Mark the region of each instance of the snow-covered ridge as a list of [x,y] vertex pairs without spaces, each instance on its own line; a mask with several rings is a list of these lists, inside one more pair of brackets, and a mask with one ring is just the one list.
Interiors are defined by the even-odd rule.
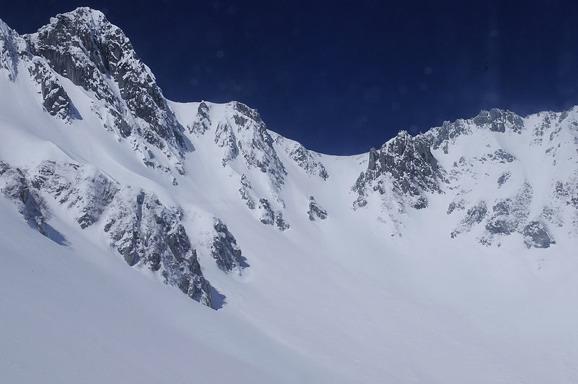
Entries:
[[[88,278],[87,294],[100,291],[95,275],[127,291],[118,296],[145,303],[136,307],[178,312],[183,302],[168,297],[190,298],[219,311],[206,317],[200,306],[186,302],[201,320],[197,328],[188,323],[174,333],[188,340],[192,334],[251,372],[262,372],[242,356],[268,361],[267,382],[416,382],[489,382],[510,381],[545,382],[555,371],[567,376],[558,381],[572,383],[574,372],[558,366],[556,361],[575,361],[578,356],[568,325],[555,323],[560,318],[578,321],[578,313],[557,292],[576,292],[578,225],[578,109],[521,116],[498,108],[442,125],[415,136],[403,131],[376,149],[354,156],[332,156],[309,151],[302,144],[275,133],[253,108],[241,103],[173,102],[166,99],[149,68],[138,57],[126,35],[99,11],[80,8],[55,17],[35,34],[20,36],[0,20],[0,212],[0,257],[16,270],[30,270],[22,259],[45,266],[43,248],[50,250],[47,257],[75,256],[45,270]],[[99,299],[115,305],[120,317],[154,329],[146,316],[135,320],[107,288]],[[169,358],[146,362],[171,368],[177,380],[187,381],[189,372],[170,365]],[[225,373],[201,362],[195,366],[209,382]],[[511,337],[521,307],[528,325],[521,338]],[[32,239],[24,255],[10,237]],[[542,321],[563,330],[558,334],[545,336]],[[516,357],[514,365],[493,361],[502,354]],[[454,363],[465,356],[472,365],[457,371]],[[174,320],[168,315],[157,321],[172,330]],[[226,339],[208,318],[230,330]],[[53,281],[41,271],[30,274],[49,284]],[[26,287],[7,276],[1,277],[26,293]],[[536,347],[550,338],[554,349]],[[142,354],[124,345],[127,356]],[[54,308],[64,312],[63,303],[56,302]],[[287,372],[285,360],[297,368]],[[187,354],[187,343],[176,342]],[[238,333],[252,334],[250,342]],[[139,330],[139,340],[149,336]]]
[[[519,234],[528,247],[547,247],[556,244],[556,236],[573,236],[577,231],[574,197],[576,172],[571,165],[576,159],[576,111],[538,114],[523,118],[511,112],[499,110],[483,111],[476,117],[448,122],[416,136],[401,132],[378,149],[362,155],[367,161],[355,164],[360,156],[344,158],[359,173],[348,178],[333,178],[328,170],[332,157],[310,151],[297,142],[283,137],[268,129],[256,110],[238,102],[219,104],[204,101],[197,103],[175,103],[165,99],[149,68],[141,62],[125,34],[100,12],[86,7],[56,16],[36,33],[21,37],[2,22],[1,61],[6,76],[6,95],[39,93],[42,110],[53,116],[52,123],[67,130],[61,133],[67,143],[55,143],[65,154],[64,158],[82,169],[90,167],[104,174],[118,173],[118,164],[127,169],[125,157],[136,155],[142,166],[131,162],[130,169],[115,178],[114,189],[149,190],[168,197],[168,204],[180,209],[182,202],[172,201],[173,189],[181,183],[198,182],[203,179],[202,173],[212,180],[218,174],[228,179],[225,186],[213,180],[206,181],[208,190],[221,190],[208,198],[230,200],[259,222],[283,231],[292,229],[291,211],[297,209],[307,213],[310,220],[326,218],[331,212],[317,195],[319,190],[328,189],[341,196],[342,209],[365,210],[385,224],[383,234],[401,235],[410,223],[411,212],[430,208],[431,199],[445,199],[446,209],[438,214],[451,216],[446,233],[452,238],[468,233],[475,234],[475,240],[485,245],[500,244],[505,236]],[[81,129],[96,137],[105,154],[115,147],[113,159],[96,154],[90,158],[69,155],[85,146],[74,144],[72,130]],[[215,254],[214,259],[228,270],[240,263],[233,260],[235,245],[214,246],[226,253],[225,260]],[[99,213],[84,227],[100,220],[100,212],[112,202],[93,199],[82,208]],[[550,163],[552,168],[543,175],[530,175],[528,165],[534,165],[539,151],[543,151],[542,165]],[[92,189],[98,178],[84,179],[74,178],[64,188],[71,194],[73,188]],[[63,159],[41,158],[34,166],[16,168],[29,173],[56,160]],[[131,255],[138,251],[123,247],[122,253],[130,266],[137,263]],[[219,211],[209,209],[207,216],[227,227]],[[19,164],[20,158],[3,155],[8,164]],[[228,230],[214,239],[236,239]],[[66,179],[65,167],[54,169],[60,179]],[[116,182],[136,173],[138,181]],[[560,172],[560,160],[569,171],[555,178]]]

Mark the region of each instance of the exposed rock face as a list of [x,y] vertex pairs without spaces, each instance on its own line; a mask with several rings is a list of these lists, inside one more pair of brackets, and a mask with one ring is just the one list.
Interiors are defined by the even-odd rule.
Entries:
[[43,202],[40,196],[32,189],[31,189],[24,173],[21,169],[10,167],[7,163],[0,161],[0,191],[4,196],[13,201],[16,205],[18,210],[28,224],[34,229],[47,236],[47,226],[44,211],[45,211]]
[[[555,201],[556,208],[551,207],[543,212],[543,218],[554,225],[561,226],[569,223],[569,232],[573,234],[573,235],[578,234],[578,169],[574,176],[565,182],[559,181],[555,183],[553,194]],[[565,217],[560,211],[564,211],[564,208],[568,208],[572,214]]]
[[527,247],[546,248],[555,243],[545,224],[540,221],[532,221],[526,225],[523,230],[522,233],[524,237],[524,241]]
[[41,99],[41,104],[48,113],[63,120],[68,123],[71,119],[77,119],[82,118],[66,92],[62,86],[58,77],[51,69],[45,59],[33,55],[30,51],[29,46],[24,39],[0,20],[0,69],[4,69],[11,81],[15,81],[19,71],[20,62],[30,76],[37,84]]
[[240,181],[240,186],[238,190],[241,198],[249,209],[255,212],[257,217],[262,224],[274,226],[283,231],[291,227],[284,219],[283,214],[284,202],[277,197],[275,201],[277,206],[280,206],[280,208],[273,205],[269,199],[259,196],[254,190],[252,185],[247,176],[243,174]]
[[514,156],[502,149],[499,149],[494,152],[489,154],[488,153],[488,158],[491,160],[501,163],[510,163],[517,159]]
[[[384,218],[395,226],[406,221],[404,205],[422,209],[428,205],[428,200],[440,193],[448,196],[447,214],[455,216],[457,220],[449,235],[453,238],[465,232],[475,233],[479,241],[486,245],[500,245],[505,236],[520,234],[528,246],[539,247],[554,244],[553,228],[566,228],[571,236],[578,234],[578,211],[573,196],[577,196],[576,170],[573,177],[566,169],[559,176],[561,180],[548,192],[548,186],[540,185],[543,181],[524,175],[527,160],[526,145],[538,156],[543,157],[543,167],[555,167],[560,159],[576,161],[578,142],[578,122],[574,113],[541,113],[525,120],[512,112],[494,109],[490,111],[482,111],[477,117],[449,122],[414,137],[401,133],[378,150],[369,151],[367,168],[358,178],[353,188],[357,195],[353,208],[365,207],[371,193],[379,197],[381,213],[380,220]],[[541,191],[535,194],[534,187]]]
[[441,127],[434,128],[423,135],[428,137],[433,149],[442,149],[444,153],[448,154],[449,145],[455,142],[457,138],[463,135],[470,134],[472,131],[470,124],[465,119],[459,119],[453,122],[444,121]]
[[240,197],[249,209],[253,211],[256,219],[268,225],[272,225],[280,229],[288,229],[289,225],[284,218],[285,203],[281,193],[287,176],[286,157],[280,158],[284,152],[300,167],[308,174],[326,179],[329,175],[321,160],[321,155],[310,152],[299,144],[289,140],[284,140],[278,135],[269,131],[257,111],[239,102],[219,104],[200,102],[195,107],[195,115],[190,117],[190,110],[176,110],[179,116],[190,133],[203,142],[211,139],[217,147],[216,159],[230,175],[239,175],[240,182],[237,188]]
[[72,119],[80,119],[81,117],[78,111],[70,98],[60,83],[58,79],[48,67],[44,60],[40,60],[37,58],[32,59],[32,65],[29,70],[32,76],[40,86],[43,103],[44,108],[48,113],[65,121]]
[[215,142],[217,145],[225,150],[225,152],[221,162],[223,166],[225,166],[239,155],[239,148],[237,144],[237,140],[232,127],[226,122],[218,124],[215,133]]
[[461,220],[460,224],[451,234],[452,238],[456,237],[459,233],[464,232],[470,231],[474,225],[481,223],[486,217],[488,211],[485,201],[482,201],[467,210],[465,217]]
[[440,183],[442,179],[442,171],[430,150],[430,143],[426,136],[417,136],[413,137],[403,130],[393,139],[384,144],[380,150],[370,150],[367,170],[361,174],[355,184],[354,189],[358,194],[356,206],[364,206],[366,202],[364,197],[368,189],[373,189],[383,195],[390,186],[398,194],[407,200],[410,206],[419,209],[427,207],[428,203],[426,193],[441,192]]
[[248,166],[257,168],[270,177],[273,186],[278,189],[284,184],[284,178],[287,173],[284,166],[273,147],[273,140],[266,128],[265,124],[256,110],[252,109],[241,103],[236,102],[232,104],[234,112],[232,118],[237,128],[234,133],[239,151]]
[[252,210],[256,208],[256,205],[255,200],[252,195],[252,188],[251,184],[246,175],[243,174],[241,177],[241,182],[240,180],[241,185],[239,189],[239,192],[241,197],[245,202],[248,207],[248,208]]
[[201,102],[198,107],[197,115],[194,122],[192,126],[189,127],[190,132],[198,134],[203,134],[210,128],[211,124],[210,113],[210,109],[207,103]]
[[135,191],[129,188],[116,195],[104,219],[104,230],[111,240],[111,244],[124,258],[129,266],[142,266],[160,274],[165,283],[178,287],[181,291],[193,299],[211,307],[211,286],[204,278],[195,251],[191,246],[188,236],[181,222],[182,213],[179,209],[167,208],[153,195],[140,191]]
[[57,163],[53,161],[44,161],[31,174],[31,183],[35,188],[51,195],[58,203],[66,205],[68,209],[73,210],[75,219],[83,229],[95,223],[100,217],[106,208],[112,201],[119,189],[118,184],[92,167],[83,166],[73,163]]
[[[129,40],[121,30],[109,22],[101,12],[85,8],[79,8],[71,12],[58,15],[36,33],[24,36],[31,54],[45,59],[51,69],[60,75],[67,78],[93,95],[93,109],[101,116],[107,128],[114,131],[122,138],[131,138],[131,143],[137,147],[147,165],[160,168],[150,147],[172,161],[174,169],[183,174],[182,164],[179,162],[183,152],[192,149],[182,132],[183,128],[176,119],[148,67],[140,61]],[[35,76],[43,75],[43,79],[36,80],[42,85],[46,109],[52,114],[63,114],[62,110],[68,109],[71,117],[77,116],[64,92],[42,66],[35,65]]]
[[500,187],[504,185],[509,179],[511,177],[511,173],[509,172],[504,172],[497,180],[498,186]]
[[206,135],[210,133],[214,134],[214,143],[222,149],[221,163],[223,167],[229,166],[241,175],[251,170],[258,170],[267,175],[272,187],[278,191],[282,186],[287,172],[273,145],[274,141],[265,124],[257,111],[239,102],[232,102],[224,104],[216,104],[205,102],[198,103],[196,114],[192,120],[186,123],[190,132],[198,136]]
[[220,220],[216,219],[214,227],[215,235],[213,238],[211,246],[211,254],[216,261],[219,268],[225,272],[237,271],[240,273],[242,269],[248,267],[245,257],[242,256],[242,252],[237,243],[236,239],[230,232],[225,224]]
[[526,182],[516,196],[499,201],[492,207],[492,215],[486,225],[486,228],[489,233],[493,235],[508,235],[518,230],[521,223],[523,223],[527,218],[529,214],[529,205],[531,201],[533,193],[532,187]]
[[183,213],[180,209],[164,206],[155,195],[128,187],[124,187],[92,167],[73,163],[59,163],[52,161],[46,161],[30,171],[23,171],[0,161],[0,192],[17,204],[19,210],[29,224],[43,234],[59,242],[65,242],[46,222],[46,214],[41,194],[49,196],[72,212],[75,220],[82,229],[101,223],[101,227],[108,238],[111,246],[123,256],[128,265],[147,268],[159,275],[165,283],[177,287],[191,298],[208,306],[212,306],[211,297],[212,288],[203,275],[194,250],[182,222]]
[[[468,209],[456,228],[451,233],[452,238],[456,237],[458,234],[471,231],[477,226],[482,224],[483,231],[480,240],[484,245],[489,245],[495,242],[499,243],[501,238],[516,233],[524,234],[527,221],[530,211],[530,206],[533,195],[533,190],[530,184],[524,183],[518,192],[513,196],[495,201],[489,210],[487,201],[480,201]],[[461,203],[466,204],[463,200]]]
[[278,211],[274,211],[270,203],[267,199],[263,198],[259,200],[259,205],[258,207],[261,212],[261,216],[260,220],[263,224],[276,226],[279,229],[283,231],[289,229],[290,225],[284,221],[282,212]]
[[289,156],[302,168],[310,175],[316,175],[325,180],[329,177],[329,175],[324,165],[320,161],[315,159],[311,152],[304,147],[302,145],[298,144],[289,152]]
[[309,219],[309,220],[314,221],[318,219],[323,220],[327,219],[327,211],[320,206],[312,195],[309,198],[309,208],[307,212]]
[[0,19],[0,69],[5,70],[8,75],[8,77],[12,82],[15,79],[18,71],[18,65],[19,57],[24,49],[25,44],[23,40],[19,37],[17,33],[10,28]]

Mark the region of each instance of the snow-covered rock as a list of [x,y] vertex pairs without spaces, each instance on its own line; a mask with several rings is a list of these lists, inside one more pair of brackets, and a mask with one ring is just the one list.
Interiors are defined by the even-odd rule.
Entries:
[[[446,383],[537,382],[577,382],[573,364],[578,358],[575,336],[578,261],[574,252],[578,245],[578,109],[521,116],[498,108],[439,126],[414,136],[402,131],[377,149],[353,157],[319,154],[270,130],[255,109],[241,103],[173,102],[165,99],[149,68],[140,61],[127,36],[100,12],[81,8],[55,17],[36,33],[21,36],[0,21],[0,275],[2,326],[0,351],[13,360],[0,360],[0,371],[12,382],[126,382],[128,377],[140,382],[185,381],[224,382],[435,382]],[[95,372],[87,379],[83,372],[96,365],[112,369]],[[223,311],[208,311],[187,297]]]
[[431,152],[430,144],[426,137],[421,135],[413,137],[403,130],[396,137],[384,144],[380,150],[370,150],[367,169],[358,178],[354,186],[354,190],[358,195],[355,206],[362,206],[366,205],[365,196],[369,190],[377,191],[383,195],[387,190],[391,190],[408,202],[410,206],[419,209],[427,207],[428,201],[425,193],[430,192],[440,192],[443,175],[436,159]]
[[181,222],[183,214],[179,209],[165,207],[155,195],[148,194],[141,190],[137,192],[131,188],[127,188],[116,195],[103,219],[104,226],[103,230],[108,235],[111,244],[124,258],[128,265],[145,267],[161,276],[164,282],[177,287],[190,298],[212,307],[211,286],[203,276],[195,251],[192,247],[185,229]]
[[307,212],[309,220],[314,221],[319,219],[320,220],[325,220],[327,217],[327,211],[320,206],[313,196],[310,196],[309,199],[308,211]]
[[211,253],[217,264],[220,269],[226,272],[230,272],[235,270],[239,272],[244,268],[248,267],[245,257],[242,256],[242,252],[238,245],[236,240],[227,227],[221,220],[217,219],[216,218],[214,227],[215,233],[211,245]]
[[18,210],[28,225],[42,234],[47,236],[47,228],[44,203],[41,198],[30,186],[23,171],[18,168],[13,168],[6,163],[0,161],[0,192],[17,206]]

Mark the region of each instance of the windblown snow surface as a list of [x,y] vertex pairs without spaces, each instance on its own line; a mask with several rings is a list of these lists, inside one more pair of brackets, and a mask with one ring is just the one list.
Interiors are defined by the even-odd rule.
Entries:
[[[199,117],[201,103],[169,103],[190,147],[182,156],[183,174],[173,170],[171,161],[162,169],[142,163],[137,146],[103,126],[102,111],[91,93],[61,75],[55,75],[82,118],[64,120],[47,113],[36,85],[20,62],[16,78],[0,68],[0,160],[28,175],[46,160],[90,167],[122,185],[147,190],[165,205],[182,209],[182,223],[198,256],[204,278],[213,286],[213,309],[194,301],[144,266],[130,268],[107,237],[102,220],[81,229],[73,208],[40,189],[49,232],[43,234],[31,227],[12,200],[0,194],[0,381],[4,383],[463,383],[578,383],[578,247],[575,205],[555,202],[549,187],[559,179],[575,187],[578,109],[567,111],[554,139],[536,140],[536,130],[546,115],[560,118],[560,114],[544,113],[521,118],[524,127],[518,132],[476,128],[448,141],[450,149],[431,147],[432,154],[444,172],[441,191],[421,190],[428,207],[414,208],[388,178],[377,188],[378,179],[367,182],[361,205],[354,185],[371,161],[370,154],[343,157],[296,151],[301,145],[267,130],[275,155],[254,136],[255,127],[231,116],[236,104],[207,104],[207,115]],[[483,200],[487,202],[487,221],[496,202],[523,193],[524,185],[531,185],[532,199],[521,200],[523,221],[541,215],[544,206],[551,206],[559,225],[549,224],[550,244],[531,247],[519,230],[495,235],[496,222],[487,225],[466,212]],[[233,235],[247,265],[224,273],[209,252],[214,218],[221,220]],[[259,205],[264,197],[288,226],[267,223],[267,210]],[[312,196],[326,214],[325,218],[307,216]],[[267,172],[250,164],[260,158],[266,158]],[[248,200],[242,197],[243,185],[250,183]],[[149,158],[162,164],[166,160],[158,154]]]

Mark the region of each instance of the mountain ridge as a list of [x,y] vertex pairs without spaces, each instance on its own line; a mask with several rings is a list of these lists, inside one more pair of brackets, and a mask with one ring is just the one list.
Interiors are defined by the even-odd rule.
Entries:
[[[223,166],[238,176],[238,196],[260,222],[283,231],[290,229],[291,224],[284,215],[286,210],[283,190],[288,176],[287,166],[278,156],[282,152],[307,175],[325,182],[332,177],[324,164],[325,155],[309,151],[299,143],[285,138],[268,129],[256,110],[238,102],[216,104],[203,101],[199,103],[177,103],[166,100],[148,67],[139,60],[127,37],[99,11],[81,7],[53,18],[36,33],[20,36],[3,23],[2,64],[8,71],[8,80],[14,83],[21,66],[27,67],[29,74],[39,85],[44,110],[68,125],[90,114],[95,115],[107,132],[112,132],[118,142],[127,141],[146,167],[166,173],[175,186],[186,173],[186,153],[195,151],[194,141],[209,135]],[[366,167],[348,187],[358,196],[352,203],[353,210],[367,209],[368,195],[376,192],[381,198],[378,219],[390,221],[390,233],[399,237],[407,209],[427,209],[432,194],[452,195],[451,177],[458,181],[469,176],[466,167],[474,162],[514,163],[517,158],[503,149],[494,139],[515,141],[528,134],[527,122],[545,115],[542,125],[529,135],[537,142],[553,124],[558,124],[557,132],[550,132],[550,142],[569,125],[560,125],[575,109],[561,113],[540,113],[523,118],[510,111],[493,109],[469,119],[458,119],[413,136],[403,130],[380,147],[358,156],[366,158]],[[447,208],[447,215],[465,209],[465,215],[450,232],[451,238],[485,224],[485,232],[478,239],[486,245],[514,233],[521,233],[528,247],[548,247],[556,242],[549,228],[557,223],[572,221],[571,227],[576,227],[576,218],[568,218],[546,205],[538,217],[530,218],[524,207],[533,197],[532,185],[525,181],[513,195],[500,200],[468,202],[463,197],[468,191],[461,190]],[[492,133],[485,147],[496,147],[494,152],[474,158],[469,162],[462,156],[450,166],[441,164],[441,159],[457,141],[469,136],[484,135],[484,131]],[[329,214],[311,191],[304,191],[309,205],[308,212],[324,218]],[[130,266],[139,261],[132,249],[143,235],[138,235],[119,249]],[[571,174],[569,180],[557,181],[558,195],[568,196],[572,204],[575,192]],[[79,109],[74,105],[87,102],[69,95],[71,85],[81,88],[88,98],[89,105]],[[85,207],[99,213],[93,220],[79,222],[82,228],[97,222],[104,208]],[[509,179],[510,171],[504,171],[498,178],[499,188]],[[210,305],[208,284],[202,301]],[[40,190],[42,183],[30,181],[30,186]],[[140,207],[140,190],[132,197]],[[159,261],[152,261],[151,270],[159,270]],[[202,276],[201,269],[196,266],[194,275]],[[53,162],[53,170],[65,168]],[[234,249],[232,244],[218,249]],[[112,200],[98,204],[106,207]],[[153,255],[151,260],[158,260],[160,255]],[[17,172],[28,172],[17,167]]]
[[[185,339],[207,327],[207,319],[222,317],[217,323],[262,335],[264,350],[251,350],[262,359],[272,350],[314,372],[304,382],[334,382],[327,377],[343,376],[345,382],[375,382],[384,378],[409,383],[413,378],[436,382],[487,382],[518,376],[534,383],[551,376],[558,366],[553,361],[572,362],[578,352],[564,331],[551,337],[562,346],[551,359],[531,349],[544,332],[540,322],[557,324],[559,314],[578,320],[576,311],[563,305],[559,287],[573,288],[570,278],[578,265],[574,252],[578,237],[578,107],[564,112],[542,112],[522,117],[505,110],[482,111],[475,117],[447,122],[415,136],[402,131],[379,147],[353,157],[319,154],[269,129],[257,111],[242,103],[174,102],[165,98],[150,69],[140,61],[128,38],[100,12],[84,7],[55,17],[36,33],[20,36],[0,20],[0,197],[8,218],[19,217],[29,231],[18,225],[15,237],[29,238],[35,253],[5,258],[21,271],[20,259],[33,260],[45,246],[55,258],[60,252],[97,265],[103,278],[148,309],[158,307],[181,313],[179,305],[157,303],[170,297],[148,283],[157,281],[218,312],[200,316],[202,328],[182,331]],[[485,370],[453,369],[456,359],[466,355]],[[223,351],[231,344],[240,350],[249,342],[238,335],[227,341],[214,336]],[[520,306],[536,318],[516,336]],[[517,355],[516,363],[505,367],[491,356]],[[271,376],[287,383],[299,380],[278,368]],[[93,276],[86,266],[69,272]],[[431,363],[434,345],[444,352]],[[150,325],[120,310],[125,319]],[[26,287],[5,275],[5,279],[25,291]],[[87,295],[99,290],[95,285],[88,286]],[[191,302],[188,316],[200,307]],[[569,383],[575,375],[562,369]],[[216,374],[197,366],[209,378]],[[174,321],[162,314],[161,324]],[[10,255],[19,255],[11,244]]]

